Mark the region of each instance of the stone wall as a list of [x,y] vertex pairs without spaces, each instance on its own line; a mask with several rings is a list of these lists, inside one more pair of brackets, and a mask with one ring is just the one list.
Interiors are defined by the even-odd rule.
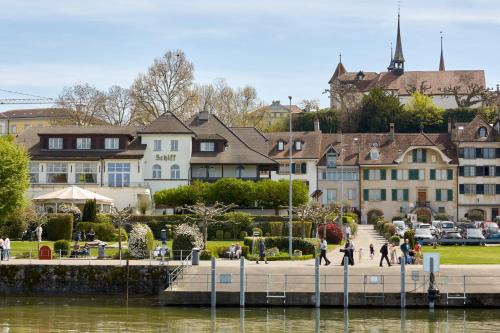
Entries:
[[[90,265],[0,265],[0,295],[19,294],[39,294],[62,295],[89,294],[125,294],[127,287],[127,266]],[[168,266],[142,266],[130,265],[128,269],[128,289],[129,295],[155,295],[164,290],[168,285]]]

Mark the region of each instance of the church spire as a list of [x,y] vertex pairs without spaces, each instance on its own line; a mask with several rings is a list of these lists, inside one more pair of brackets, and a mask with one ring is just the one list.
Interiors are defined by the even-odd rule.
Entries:
[[396,46],[393,60],[394,66],[393,72],[399,75],[404,73],[404,64],[405,60],[403,55],[401,38],[400,27],[400,17],[399,8],[398,10],[398,20],[397,35]]
[[342,62],[342,56],[340,52],[339,57],[339,62],[329,82],[327,83],[332,84],[332,82],[339,78],[339,77],[347,72]]
[[445,65],[443,51],[443,41],[442,30],[441,33],[441,52],[440,56],[439,71],[445,71]]
[[390,44],[390,63],[388,67],[387,68],[388,71],[392,71],[394,68],[393,56],[393,52],[392,41]]

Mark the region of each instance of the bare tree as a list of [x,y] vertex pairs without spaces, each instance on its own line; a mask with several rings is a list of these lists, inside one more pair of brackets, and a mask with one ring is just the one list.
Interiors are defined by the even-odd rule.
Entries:
[[417,87],[416,83],[411,83],[406,86],[406,91],[408,95],[412,95],[417,92],[421,94],[427,94],[432,88],[433,87],[429,84],[427,84],[427,80],[426,82],[425,80],[419,83],[421,84]]
[[319,110],[320,109],[320,105],[319,100],[315,99],[311,100],[307,99],[305,99],[299,102],[299,106],[307,112],[315,112]]
[[357,130],[357,128],[360,112],[360,105],[363,95],[354,84],[347,83],[343,83],[337,80],[331,83],[330,96],[336,103],[340,112],[342,117],[341,121],[344,131],[352,131]]
[[203,203],[198,203],[190,206],[186,205],[185,209],[192,213],[196,215],[197,219],[202,222],[203,226],[204,242],[204,247],[206,247],[208,235],[208,225],[217,221],[216,219],[221,216],[228,211],[238,206],[234,204],[225,205],[217,202],[212,206],[207,206]]
[[463,108],[470,107],[479,103],[483,103],[487,104],[491,97],[490,91],[485,87],[474,82],[472,75],[468,74],[462,74],[460,77],[459,84],[453,85],[440,89],[444,93],[453,95],[458,107]]
[[140,74],[134,82],[131,88],[131,94],[135,104],[145,122],[153,120],[157,118],[165,112],[169,111],[181,118],[185,118],[183,112],[189,104],[190,100],[194,98],[192,87],[194,75],[194,68],[192,63],[187,60],[183,50],[175,50],[173,51],[168,51],[160,58],[156,58],[148,70],[146,74]]
[[62,122],[69,124],[84,126],[95,125],[104,123],[103,119],[106,100],[105,94],[94,87],[86,83],[80,83],[69,87],[65,87],[59,96],[57,104],[68,111],[68,117]]
[[238,90],[236,96],[236,105],[238,112],[238,117],[237,124],[243,126],[256,126],[261,121],[263,117],[257,117],[253,120],[251,116],[250,118],[250,113],[255,110],[263,106],[263,104],[258,98],[256,89],[253,87],[248,85]]
[[113,207],[111,214],[111,218],[113,223],[118,229],[119,238],[118,241],[119,258],[121,261],[122,257],[122,228],[125,224],[129,223],[131,215],[132,215],[131,209],[127,207],[121,210],[119,210],[115,207]]
[[[294,210],[298,217],[303,221],[309,220],[313,222],[315,226],[315,232],[317,238],[318,236],[319,224],[325,224],[327,219],[335,215],[335,210],[329,209],[328,207],[324,207],[316,203],[309,203],[311,204],[302,205],[295,208]],[[323,232],[326,233],[326,227]],[[303,228],[304,231],[304,225]]]
[[131,124],[133,120],[133,106],[132,99],[130,94],[130,90],[115,85],[109,88],[106,96],[106,100],[104,113],[104,117],[109,124],[120,126],[126,126]]

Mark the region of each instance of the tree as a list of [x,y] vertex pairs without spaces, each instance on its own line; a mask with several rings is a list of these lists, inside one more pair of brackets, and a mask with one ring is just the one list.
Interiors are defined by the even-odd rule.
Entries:
[[299,101],[299,106],[304,110],[307,112],[316,112],[320,110],[320,105],[319,100],[315,99],[312,100],[306,99]]
[[329,209],[328,207],[324,207],[316,203],[311,203],[309,204],[305,204],[298,206],[295,210],[295,212],[299,217],[302,221],[309,220],[313,222],[315,227],[316,232],[315,233],[317,238],[318,236],[319,224],[325,224],[328,218],[332,218],[336,214],[335,210]]
[[218,202],[228,204],[232,203],[242,207],[253,207],[255,200],[255,185],[254,181],[231,178],[222,178],[210,185],[207,199],[209,203]]
[[109,124],[119,126],[128,126],[134,121],[133,102],[129,90],[116,85],[114,85],[108,89],[106,96],[106,100],[104,106],[105,108],[103,116],[104,118]]
[[205,202],[207,201],[210,184],[204,182],[198,181],[194,181],[191,185],[187,185],[176,187],[178,188],[167,189],[155,192],[154,199],[156,204],[171,208],[181,207],[187,205],[193,205],[198,202]]
[[463,108],[470,107],[479,104],[487,103],[492,97],[490,91],[485,87],[474,82],[472,75],[469,73],[464,73],[460,75],[459,83],[455,85],[450,85],[447,87],[440,89],[444,94],[450,94],[454,97],[458,107]]
[[95,222],[97,219],[97,204],[95,199],[91,199],[93,200],[88,200],[85,202],[82,214],[82,221],[89,222]]
[[29,186],[29,167],[28,169],[29,159],[27,153],[21,148],[14,143],[12,136],[2,136],[0,139],[0,221],[3,221],[6,216],[11,213],[17,208],[25,204],[24,198],[25,192]]
[[133,83],[131,89],[131,93],[134,103],[142,122],[147,123],[157,118],[164,113],[168,111],[173,113],[181,119],[186,119],[185,111],[194,97],[192,90],[194,75],[194,67],[192,63],[188,61],[182,49],[181,50],[167,51],[161,58],[156,58],[145,74],[140,74]]
[[57,104],[67,110],[68,116],[63,122],[68,124],[82,126],[97,125],[105,123],[103,120],[105,112],[106,94],[100,91],[86,83],[80,83],[69,87],[65,87],[58,98]]
[[[256,198],[261,206],[265,208],[273,208],[277,210],[281,207],[289,205],[289,180],[282,180],[276,181],[265,179],[267,180],[262,180],[256,183]],[[292,206],[296,206],[304,204],[308,201],[308,190],[305,182],[298,180],[293,180],[292,185]]]
[[292,124],[294,131],[314,131],[314,121],[317,119],[320,123],[320,128],[323,133],[333,133],[337,131],[340,127],[340,120],[341,114],[336,110],[327,108],[316,112],[310,113],[304,113],[300,114],[293,118],[293,124]]
[[409,129],[413,129],[416,127],[422,129],[427,126],[439,126],[443,121],[443,116],[444,110],[436,106],[428,95],[426,95],[416,92],[412,96],[408,103],[404,107],[403,117],[407,124],[414,128]]
[[129,223],[132,213],[130,208],[125,208],[121,210],[119,210],[115,207],[114,206],[111,212],[111,216],[113,224],[118,228],[118,233],[119,237],[118,242],[119,258],[121,261],[122,257],[122,228],[125,224]]
[[358,127],[358,132],[387,132],[389,129],[389,123],[393,122],[394,123],[399,124],[399,119],[401,118],[402,108],[398,98],[390,93],[380,88],[370,89],[368,94],[364,96],[361,103],[360,115],[360,121]]
[[212,206],[208,206],[203,203],[198,202],[194,205],[187,206],[186,204],[185,209],[194,214],[195,214],[197,219],[201,222],[203,226],[204,242],[204,247],[206,247],[208,236],[208,224],[217,222],[217,218],[222,216],[228,211],[238,206],[237,205],[231,204],[227,205],[221,204],[217,202]]
[[332,88],[330,91],[330,98],[334,100],[338,106],[338,109],[341,113],[341,122],[343,131],[348,132],[356,131],[359,119],[360,101],[361,103],[362,95],[354,84],[347,83],[343,83],[336,79],[332,84]]

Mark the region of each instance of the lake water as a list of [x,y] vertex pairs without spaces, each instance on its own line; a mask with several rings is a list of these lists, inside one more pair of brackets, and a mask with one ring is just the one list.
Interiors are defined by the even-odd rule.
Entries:
[[408,309],[403,312],[397,309],[350,309],[347,313],[342,309],[322,309],[318,311],[310,308],[247,308],[243,310],[236,308],[219,308],[213,312],[210,308],[178,307],[159,307],[153,299],[130,300],[128,304],[121,300],[101,298],[75,298],[5,297],[0,299],[0,333],[33,332],[211,332],[376,332],[410,332],[414,333],[435,332],[494,332],[500,328],[499,310],[458,309],[433,311]]

